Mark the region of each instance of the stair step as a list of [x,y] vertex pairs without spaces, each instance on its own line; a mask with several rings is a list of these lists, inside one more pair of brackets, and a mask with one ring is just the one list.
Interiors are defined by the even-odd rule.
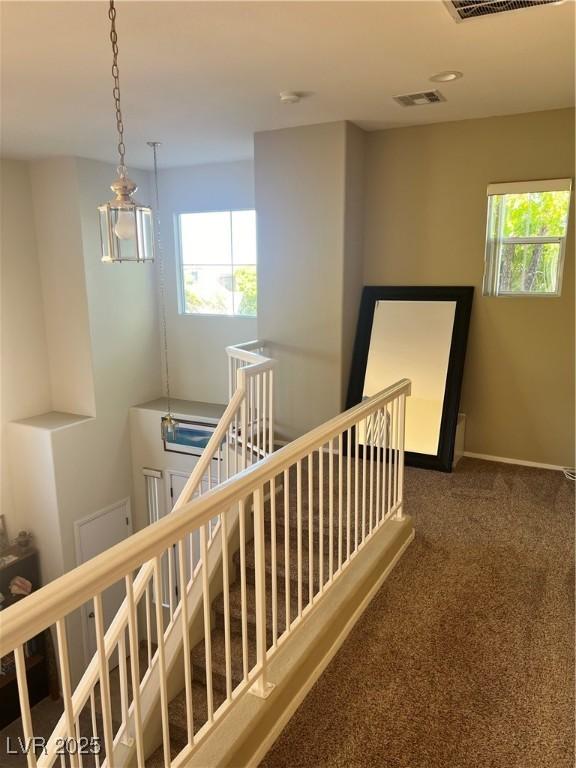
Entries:
[[[298,580],[298,561],[297,546],[291,542],[289,553],[289,560],[287,569],[284,554],[284,542],[283,537],[277,536],[275,547],[276,557],[276,571],[279,587],[285,582],[286,569],[291,583],[291,591],[295,593]],[[309,556],[308,535],[302,537],[302,566],[301,578],[307,592],[309,581]],[[246,567],[248,574],[247,579],[253,584],[255,577],[255,546],[253,540],[246,543]],[[320,575],[319,553],[317,542],[313,542],[312,561],[312,581],[315,593],[319,589]],[[270,541],[266,541],[265,564],[267,576],[267,588],[270,587],[272,568],[272,547]],[[329,540],[325,536],[323,551],[323,584],[328,580],[329,568]],[[333,554],[334,570],[336,569],[338,558],[337,541],[333,541]],[[240,554],[238,551],[234,558],[239,573],[240,566]],[[346,543],[344,539],[343,546],[343,557],[346,550]]]
[[[186,731],[171,722],[170,725],[170,752],[172,762],[187,743],[187,738]],[[146,759],[145,768],[164,768],[163,744],[162,744]]]
[[[187,724],[186,693],[184,688],[170,703],[168,709],[170,728],[170,746],[172,761],[187,743]],[[194,733],[198,732],[208,719],[207,700],[207,693],[205,685],[192,681],[192,705],[194,729]],[[164,768],[163,748],[162,744],[146,761],[146,768]],[[215,689],[213,707],[215,711],[225,701],[225,694]]]
[[[223,628],[214,627],[211,634],[212,672],[213,691],[226,693],[225,634]],[[243,678],[243,652],[241,635],[231,633],[230,640],[232,681],[232,688],[239,684]],[[193,668],[193,680],[206,686],[206,667],[205,644],[203,639],[191,652]],[[249,632],[247,645],[248,649],[248,670],[256,664],[256,643],[254,637]]]
[[[231,632],[241,635],[242,627],[242,610],[241,585],[239,579],[230,586],[229,595],[230,621]],[[256,620],[256,604],[254,583],[248,577],[246,587],[246,606],[248,630],[249,635],[254,635]],[[279,637],[286,628],[285,615],[285,585],[283,581],[278,583],[277,596],[277,631]],[[267,585],[266,598],[267,634],[268,644],[272,645],[272,612],[271,579]],[[215,613],[215,626],[224,629],[224,597],[221,593],[214,601],[212,605]],[[291,587],[291,601],[290,620],[294,619],[298,612],[298,608],[295,588]]]
[[[192,681],[192,704],[194,728],[195,733],[204,725],[208,718],[207,697],[206,687],[198,682]],[[184,689],[170,702],[169,709],[169,714],[170,724],[174,723],[179,728],[186,734],[187,725],[186,706],[186,693]],[[214,691],[213,700],[213,707],[214,711],[225,701],[225,694],[218,691]]]

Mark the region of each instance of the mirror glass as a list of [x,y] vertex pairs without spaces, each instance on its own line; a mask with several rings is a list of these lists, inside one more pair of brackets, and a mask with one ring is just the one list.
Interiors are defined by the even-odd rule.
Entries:
[[386,300],[376,302],[374,312],[364,384],[363,397],[370,397],[403,378],[409,378],[412,383],[412,395],[406,401],[406,418],[405,447],[408,451],[434,455],[438,453],[441,423],[456,307],[456,301],[430,301]]

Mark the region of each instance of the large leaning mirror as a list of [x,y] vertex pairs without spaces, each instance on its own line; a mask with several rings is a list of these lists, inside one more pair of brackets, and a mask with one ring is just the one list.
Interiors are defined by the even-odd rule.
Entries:
[[404,377],[412,381],[412,393],[406,403],[405,442],[405,460],[408,465],[448,471],[452,468],[461,387],[473,293],[473,287],[404,287],[368,286],[363,291],[349,385],[347,407],[379,392]]

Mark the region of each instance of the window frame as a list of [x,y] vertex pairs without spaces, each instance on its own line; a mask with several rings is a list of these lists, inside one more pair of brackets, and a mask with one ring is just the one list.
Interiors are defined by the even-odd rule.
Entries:
[[[256,209],[252,207],[243,207],[239,208],[230,208],[187,210],[179,210],[174,213],[174,234],[177,270],[178,314],[185,317],[214,318],[256,320],[258,316],[257,311],[255,315],[196,312],[187,312],[186,307],[184,273],[185,266],[195,268],[203,265],[193,264],[185,265],[183,261],[181,225],[181,217],[185,215],[221,213],[249,212],[253,211],[257,218]],[[258,256],[256,252],[256,278],[258,275]],[[232,259],[231,265],[233,269],[234,263]],[[237,266],[245,266],[243,263]]]
[[[572,196],[572,178],[490,184],[487,189],[487,201],[485,257],[483,283],[483,295],[490,297],[515,298],[515,297],[552,298],[561,296],[566,245]],[[509,194],[526,194],[543,191],[569,191],[569,200],[565,234],[560,236],[502,237],[491,238],[490,234],[492,221],[492,198]],[[501,264],[501,245],[538,245],[541,244],[559,244],[556,290],[544,292],[530,291],[502,291],[499,287],[499,279]],[[500,230],[504,222],[504,216],[500,223]]]

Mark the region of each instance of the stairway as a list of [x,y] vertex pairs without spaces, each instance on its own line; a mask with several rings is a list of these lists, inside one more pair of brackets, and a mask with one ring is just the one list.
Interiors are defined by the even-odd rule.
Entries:
[[[306,465],[302,464],[302,605],[306,607],[311,595],[318,593],[320,586],[319,549],[320,543],[318,469],[318,462],[315,456],[313,475],[311,528],[308,501],[308,474]],[[211,642],[214,712],[226,698],[225,637],[224,628],[224,596],[220,593],[212,602]],[[240,551],[234,554],[229,594],[232,667],[232,688],[243,679],[240,561]],[[328,580],[330,547],[329,492],[333,497],[333,546],[334,570],[338,562],[338,513],[337,504],[338,492],[337,467],[335,461],[332,488],[329,488],[328,458],[324,456],[324,505],[322,535],[323,565],[323,584]],[[289,560],[288,564],[291,622],[298,614],[298,548],[296,494],[296,472],[294,467],[289,473]],[[285,592],[285,536],[284,493],[281,487],[276,493],[276,538],[274,545],[276,553],[277,574],[278,638],[286,628]],[[204,639],[191,650],[193,708],[195,733],[207,720],[207,701],[205,645]],[[255,558],[254,541],[246,541],[246,585],[248,656],[249,669],[256,662],[255,583]],[[185,690],[181,691],[169,705],[171,756],[175,757],[187,743]],[[272,558],[271,505],[268,499],[265,509],[267,645],[272,646]],[[146,768],[160,768],[164,765],[162,745],[146,761]],[[313,545],[312,568],[310,582],[309,543],[311,539]],[[346,543],[344,522],[342,547],[345,555]]]

